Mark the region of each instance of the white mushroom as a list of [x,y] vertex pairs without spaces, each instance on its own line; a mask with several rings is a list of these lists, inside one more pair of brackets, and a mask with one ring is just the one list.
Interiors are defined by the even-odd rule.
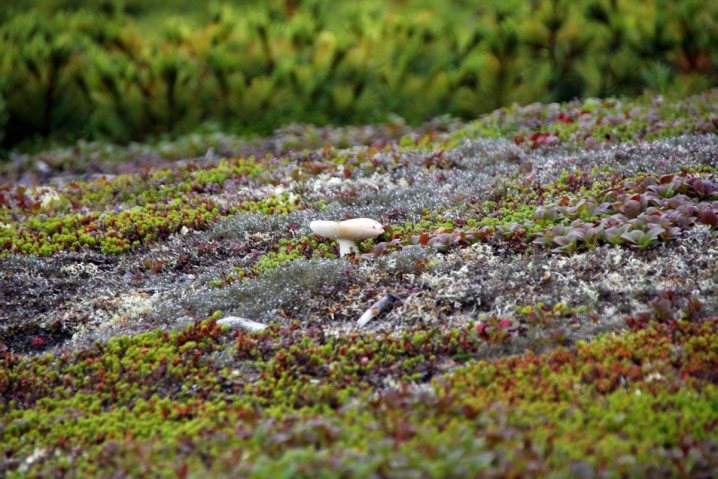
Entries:
[[383,226],[375,220],[364,218],[356,218],[338,222],[336,221],[323,221],[319,220],[310,222],[310,227],[314,233],[320,236],[338,240],[340,248],[340,256],[343,256],[352,251],[358,254],[358,250],[355,242],[378,236],[384,232]]

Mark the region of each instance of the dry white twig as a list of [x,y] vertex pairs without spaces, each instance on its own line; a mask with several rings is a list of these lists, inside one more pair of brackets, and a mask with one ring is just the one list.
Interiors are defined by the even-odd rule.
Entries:
[[398,297],[390,293],[389,293],[377,301],[366,311],[362,315],[357,321],[358,326],[361,327],[365,326],[369,321],[381,313],[389,310],[393,307],[395,302],[400,300]]
[[249,319],[238,317],[229,316],[218,320],[217,324],[229,326],[232,329],[236,329],[241,328],[253,332],[261,331],[267,328],[268,326],[262,323],[257,322]]

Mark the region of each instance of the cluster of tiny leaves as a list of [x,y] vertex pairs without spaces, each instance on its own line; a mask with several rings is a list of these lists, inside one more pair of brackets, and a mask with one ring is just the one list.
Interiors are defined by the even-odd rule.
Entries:
[[[498,330],[571,320],[578,313],[563,305],[525,307],[509,318],[484,318],[478,323],[442,332],[434,327],[418,326],[399,335],[381,334],[330,336],[316,326],[298,334],[298,326],[272,327],[260,333],[228,332],[210,319],[174,333],[157,331],[130,338],[122,336],[80,351],[24,358],[7,352],[0,359],[0,435],[4,450],[3,469],[8,475],[72,473],[104,476],[118,469],[134,477],[205,471],[220,475],[238,469],[250,474],[327,471],[333,463],[354,478],[370,472],[400,475],[419,470],[494,475],[542,473],[568,474],[576,467],[622,475],[689,474],[715,470],[716,372],[718,365],[718,318],[700,318],[698,301],[684,302],[669,292],[652,303],[650,312],[628,320],[630,331],[622,336],[602,336],[545,353],[472,361],[482,350],[512,341],[512,336],[488,333],[486,323]],[[447,361],[459,367],[446,375]]]

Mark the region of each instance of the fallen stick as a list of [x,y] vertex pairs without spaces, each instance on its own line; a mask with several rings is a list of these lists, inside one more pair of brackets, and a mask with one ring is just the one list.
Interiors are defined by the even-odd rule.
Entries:
[[362,315],[357,321],[358,326],[361,327],[365,326],[369,321],[381,313],[389,310],[393,307],[395,302],[400,300],[398,297],[390,293],[389,293],[377,301],[366,311]]
[[261,331],[267,328],[268,326],[262,323],[257,322],[249,319],[238,317],[229,316],[218,320],[217,324],[229,326],[232,329],[236,329],[241,328],[253,332]]

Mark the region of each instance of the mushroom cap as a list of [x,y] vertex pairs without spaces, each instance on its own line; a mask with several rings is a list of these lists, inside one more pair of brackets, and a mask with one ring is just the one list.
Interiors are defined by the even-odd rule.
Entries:
[[333,221],[323,221],[319,220],[310,222],[310,228],[318,235],[333,239],[362,240],[378,236],[384,232],[383,226],[376,221],[368,218],[356,218],[339,222]]

